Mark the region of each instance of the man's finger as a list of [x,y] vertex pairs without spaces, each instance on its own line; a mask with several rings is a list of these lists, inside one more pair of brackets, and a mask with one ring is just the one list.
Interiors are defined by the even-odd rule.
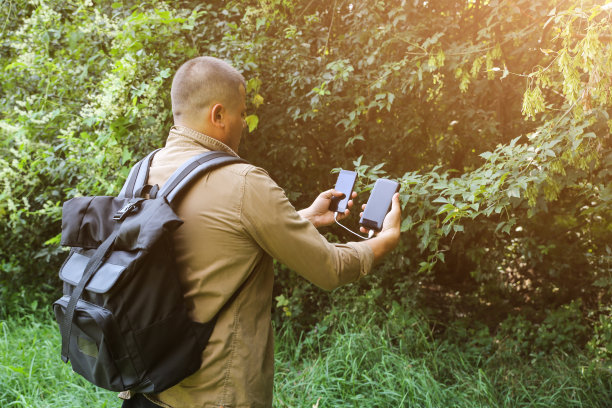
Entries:
[[360,228],[360,232],[367,234],[371,231],[370,230],[362,226]]
[[331,198],[331,196],[335,196],[336,197],[343,198],[347,195],[346,194],[340,191],[333,189],[329,191],[331,191],[331,195],[329,198]]
[[393,197],[392,198],[392,206],[391,211],[396,210],[401,211],[400,207],[399,194],[400,193],[395,193]]

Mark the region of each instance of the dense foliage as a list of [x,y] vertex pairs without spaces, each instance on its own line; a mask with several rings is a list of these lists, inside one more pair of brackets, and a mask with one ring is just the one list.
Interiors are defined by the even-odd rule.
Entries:
[[[612,5],[590,0],[529,0],[411,1],[402,0],[352,1],[260,0],[225,2],[155,1],[94,2],[90,0],[6,0],[0,10],[0,132],[0,297],[5,313],[11,304],[55,295],[57,269],[63,254],[58,246],[62,201],[75,195],[116,193],[131,165],[153,147],[162,145],[171,124],[169,93],[171,75],[187,58],[207,54],[225,59],[241,70],[248,80],[249,134],[242,142],[241,155],[268,170],[298,208],[308,205],[317,193],[335,183],[331,168],[356,168],[360,175],[359,192],[366,191],[378,176],[400,180],[404,222],[401,245],[369,278],[329,296],[277,265],[277,320],[293,320],[296,327],[307,329],[324,315],[333,298],[366,298],[387,311],[396,300],[413,299],[449,328],[446,332],[468,338],[483,328],[506,334],[502,345],[522,355],[536,355],[554,348],[567,352],[585,345],[594,358],[609,363],[612,355],[612,207],[611,203]],[[339,228],[326,229],[330,239],[350,240]]]

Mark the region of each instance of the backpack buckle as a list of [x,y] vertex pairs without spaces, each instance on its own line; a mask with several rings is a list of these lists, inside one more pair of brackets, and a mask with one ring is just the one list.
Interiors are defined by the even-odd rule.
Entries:
[[130,201],[113,215],[112,219],[118,222],[122,221],[130,214],[137,211],[140,203],[143,199],[139,199],[134,201]]

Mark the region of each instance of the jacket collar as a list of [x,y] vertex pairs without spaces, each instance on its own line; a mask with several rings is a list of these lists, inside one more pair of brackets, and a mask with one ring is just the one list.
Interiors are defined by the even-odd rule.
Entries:
[[228,146],[222,142],[209,136],[187,127],[174,125],[170,130],[169,136],[166,145],[186,139],[193,141],[209,150],[222,151],[226,152],[236,157],[240,156]]

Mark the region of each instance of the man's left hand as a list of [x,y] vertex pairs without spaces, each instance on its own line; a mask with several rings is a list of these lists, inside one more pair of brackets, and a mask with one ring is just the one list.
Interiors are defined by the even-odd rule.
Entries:
[[[299,211],[298,212],[302,217],[308,220],[317,228],[333,224],[334,222],[334,212],[329,209],[333,197],[343,198],[344,194],[334,189],[330,189],[321,193],[313,202],[310,207]],[[338,214],[338,221],[349,215],[353,203],[352,199],[356,197],[357,193],[353,191],[347,205],[347,210],[343,213]]]

